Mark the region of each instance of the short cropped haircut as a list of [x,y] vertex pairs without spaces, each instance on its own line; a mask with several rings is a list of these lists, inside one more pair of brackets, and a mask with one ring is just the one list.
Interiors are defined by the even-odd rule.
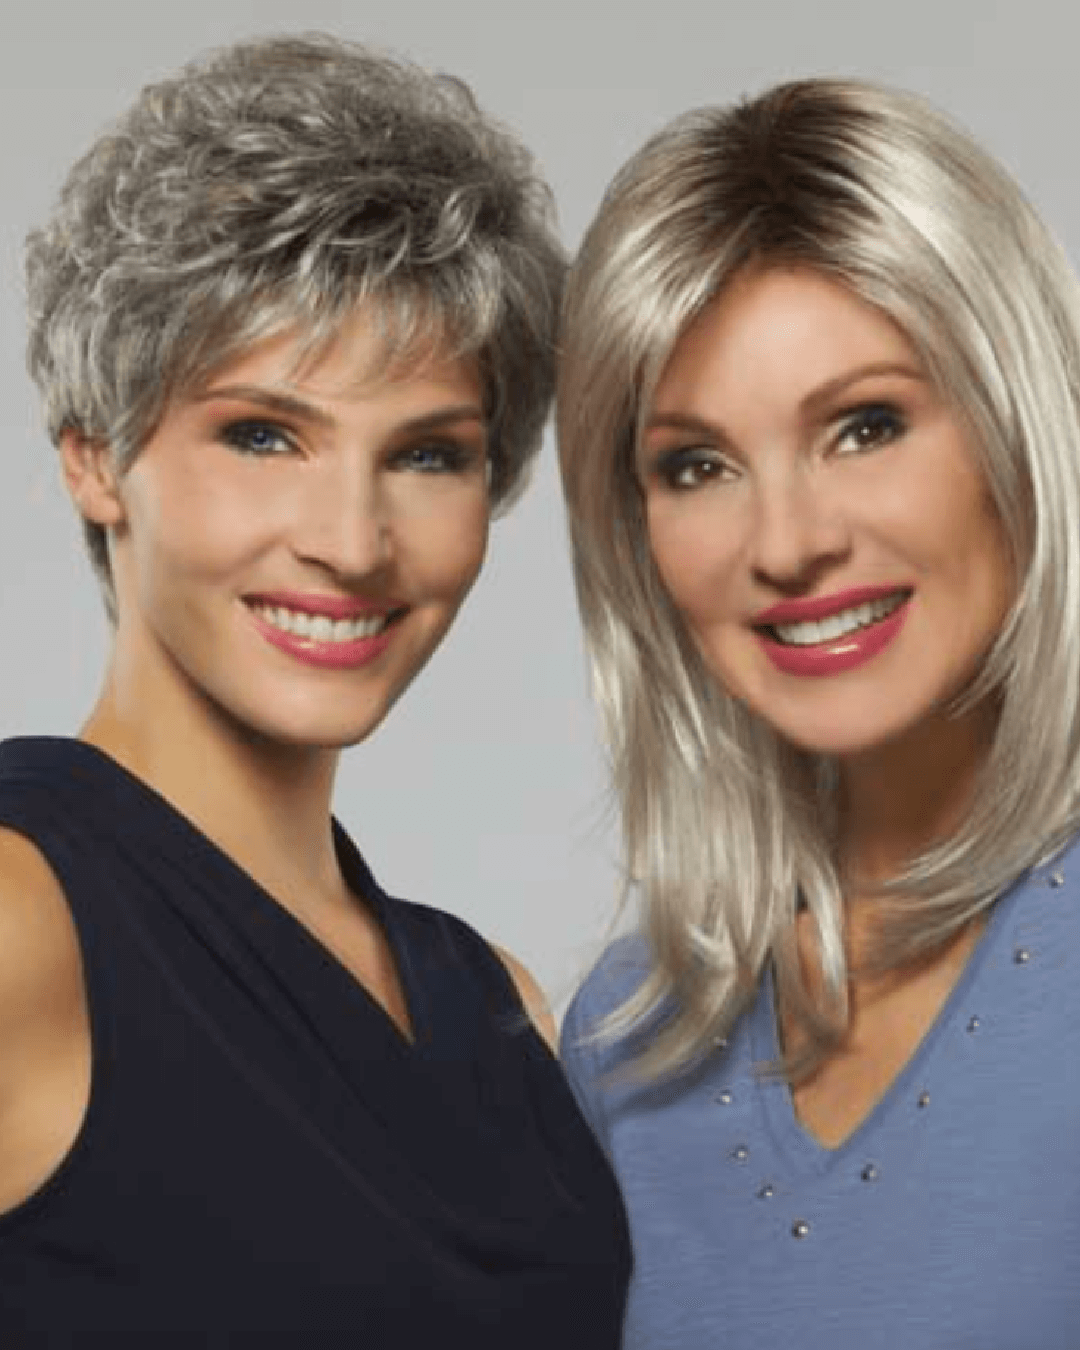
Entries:
[[[51,218],[27,239],[28,367],[42,394],[48,431],[55,442],[67,428],[109,443],[121,469],[131,464],[168,406],[254,342],[297,326],[314,344],[328,339],[358,303],[369,301],[387,340],[387,360],[435,353],[476,357],[484,387],[491,443],[490,494],[495,507],[512,500],[539,445],[554,386],[554,338],[565,268],[550,191],[520,140],[481,111],[464,83],[343,40],[317,34],[256,39],[214,51],[146,90],[71,170]],[[104,530],[87,523],[88,547],[112,608]]]
[[[660,132],[629,161],[610,186],[571,273],[564,315],[557,421],[578,593],[623,818],[628,889],[638,886],[654,965],[638,992],[606,1025],[609,1035],[658,1014],[662,1029],[638,1064],[647,1073],[673,1072],[707,1052],[753,996],[768,960],[774,963],[780,1000],[800,1018],[809,1035],[808,1055],[785,1066],[794,1077],[812,1068],[844,1032],[848,1014],[841,894],[834,843],[836,764],[793,748],[723,690],[707,668],[665,592],[651,557],[633,452],[653,390],[678,338],[701,309],[746,267],[811,267],[896,321],[972,435],[1013,555],[1018,597],[966,700],[994,697],[1001,713],[969,815],[952,837],[918,858],[886,888],[888,920],[873,964],[891,970],[942,947],[1027,868],[1055,851],[1080,825],[1080,289],[1064,255],[1004,169],[948,118],[916,96],[860,82],[805,79],[730,107],[689,112]],[[799,903],[805,903],[820,940],[827,993],[815,1000],[804,981],[795,939]]]

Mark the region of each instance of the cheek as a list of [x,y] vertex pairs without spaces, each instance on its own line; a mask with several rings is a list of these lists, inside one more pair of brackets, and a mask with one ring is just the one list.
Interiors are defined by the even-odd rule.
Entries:
[[461,600],[476,580],[485,556],[488,536],[489,512],[485,495],[474,501],[464,501],[442,510],[434,510],[414,518],[408,531],[408,540],[403,550],[402,560],[417,579],[422,578],[433,593],[450,600]]
[[715,523],[694,512],[675,512],[659,509],[647,512],[648,541],[654,564],[663,586],[672,602],[691,626],[721,615],[727,603],[734,561],[723,543],[724,536]]

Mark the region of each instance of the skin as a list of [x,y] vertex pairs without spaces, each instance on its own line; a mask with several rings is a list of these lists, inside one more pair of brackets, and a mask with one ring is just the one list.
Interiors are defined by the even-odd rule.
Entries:
[[[738,277],[687,327],[660,379],[643,434],[638,464],[652,552],[663,582],[716,679],[780,734],[805,750],[837,756],[841,781],[841,861],[852,964],[872,941],[874,906],[865,893],[916,853],[951,833],[967,806],[997,715],[988,701],[957,717],[949,704],[968,687],[1000,630],[1015,592],[1008,545],[963,420],[928,379],[910,342],[892,321],[835,282],[807,269],[750,270]],[[866,1116],[930,1027],[978,936],[969,931],[933,960],[889,979],[853,979],[851,1032],[840,1052],[794,1093],[803,1123],[823,1142],[836,1145]],[[855,669],[813,678],[778,670],[762,645],[759,616],[780,601],[826,596],[866,585],[909,596],[906,619],[892,643]],[[815,979],[817,955],[807,929],[801,934],[809,977]],[[780,1010],[789,1049],[798,1045],[799,1028]]]
[[[409,1010],[385,936],[362,898],[350,892],[339,870],[330,830],[330,799],[339,752],[371,734],[431,656],[475,580],[485,553],[489,516],[486,428],[479,375],[474,362],[434,358],[389,377],[371,326],[360,311],[317,358],[300,364],[295,334],[263,341],[211,377],[207,386],[175,400],[129,470],[118,476],[108,446],[69,431],[60,445],[66,481],[78,510],[107,529],[119,618],[103,689],[81,735],[153,786],[313,933],[363,984],[404,1038],[411,1038]],[[34,847],[10,831],[0,832],[0,1211],[28,1196],[54,1170],[76,1136],[90,1092],[90,1043],[78,945],[63,894]],[[257,624],[251,597],[284,591],[388,607],[396,614],[386,647],[367,663],[339,670],[313,666],[269,643]],[[542,994],[520,963],[500,952],[537,1026],[551,1043],[555,1031]]]

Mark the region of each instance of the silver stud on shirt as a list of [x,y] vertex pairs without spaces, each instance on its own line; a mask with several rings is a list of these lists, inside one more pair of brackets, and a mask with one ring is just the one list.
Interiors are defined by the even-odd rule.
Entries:
[[917,1105],[920,1109],[924,1109],[930,1105],[930,1095],[928,1091],[924,1090],[919,1096],[917,1100]]
[[770,1183],[766,1182],[758,1190],[757,1195],[759,1199],[769,1199],[773,1197],[775,1193],[774,1186]]
[[791,1232],[793,1237],[797,1239],[804,1239],[810,1232],[810,1224],[806,1221],[801,1219],[795,1221],[792,1226]]
[[749,1157],[749,1148],[745,1145],[739,1145],[732,1150],[731,1157],[736,1161],[740,1163],[746,1162]]
[[1065,877],[1063,872],[1059,871],[1052,872],[1048,879],[1048,885],[1052,888],[1061,888],[1065,883]]
[[1015,964],[1020,965],[1025,965],[1031,960],[1031,953],[1029,949],[1022,947],[1018,947],[1014,952],[1013,959]]
[[874,1182],[878,1177],[878,1168],[874,1163],[870,1162],[865,1165],[860,1174],[863,1182]]
[[716,1094],[716,1101],[722,1105],[730,1105],[733,1099],[732,1094],[729,1090],[725,1089]]
[[979,1028],[981,1024],[979,1016],[973,1015],[969,1020],[966,1028],[969,1033],[975,1033]]

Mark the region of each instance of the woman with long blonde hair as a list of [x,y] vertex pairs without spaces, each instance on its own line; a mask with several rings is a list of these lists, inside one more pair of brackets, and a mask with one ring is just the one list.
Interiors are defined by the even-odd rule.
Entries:
[[1080,1097],[1072,1067],[1080,1046],[1080,650],[1080,289],[1065,258],[1007,173],[944,115],[912,95],[859,82],[806,79],[728,108],[689,112],[654,137],[613,180],[570,275],[557,418],[579,596],[624,828],[627,886],[640,903],[636,933],[613,944],[576,997],[563,1031],[566,1065],[623,1184],[636,1255],[626,1346],[1067,1347],[1080,1343],[1080,1187],[1074,1178]]

